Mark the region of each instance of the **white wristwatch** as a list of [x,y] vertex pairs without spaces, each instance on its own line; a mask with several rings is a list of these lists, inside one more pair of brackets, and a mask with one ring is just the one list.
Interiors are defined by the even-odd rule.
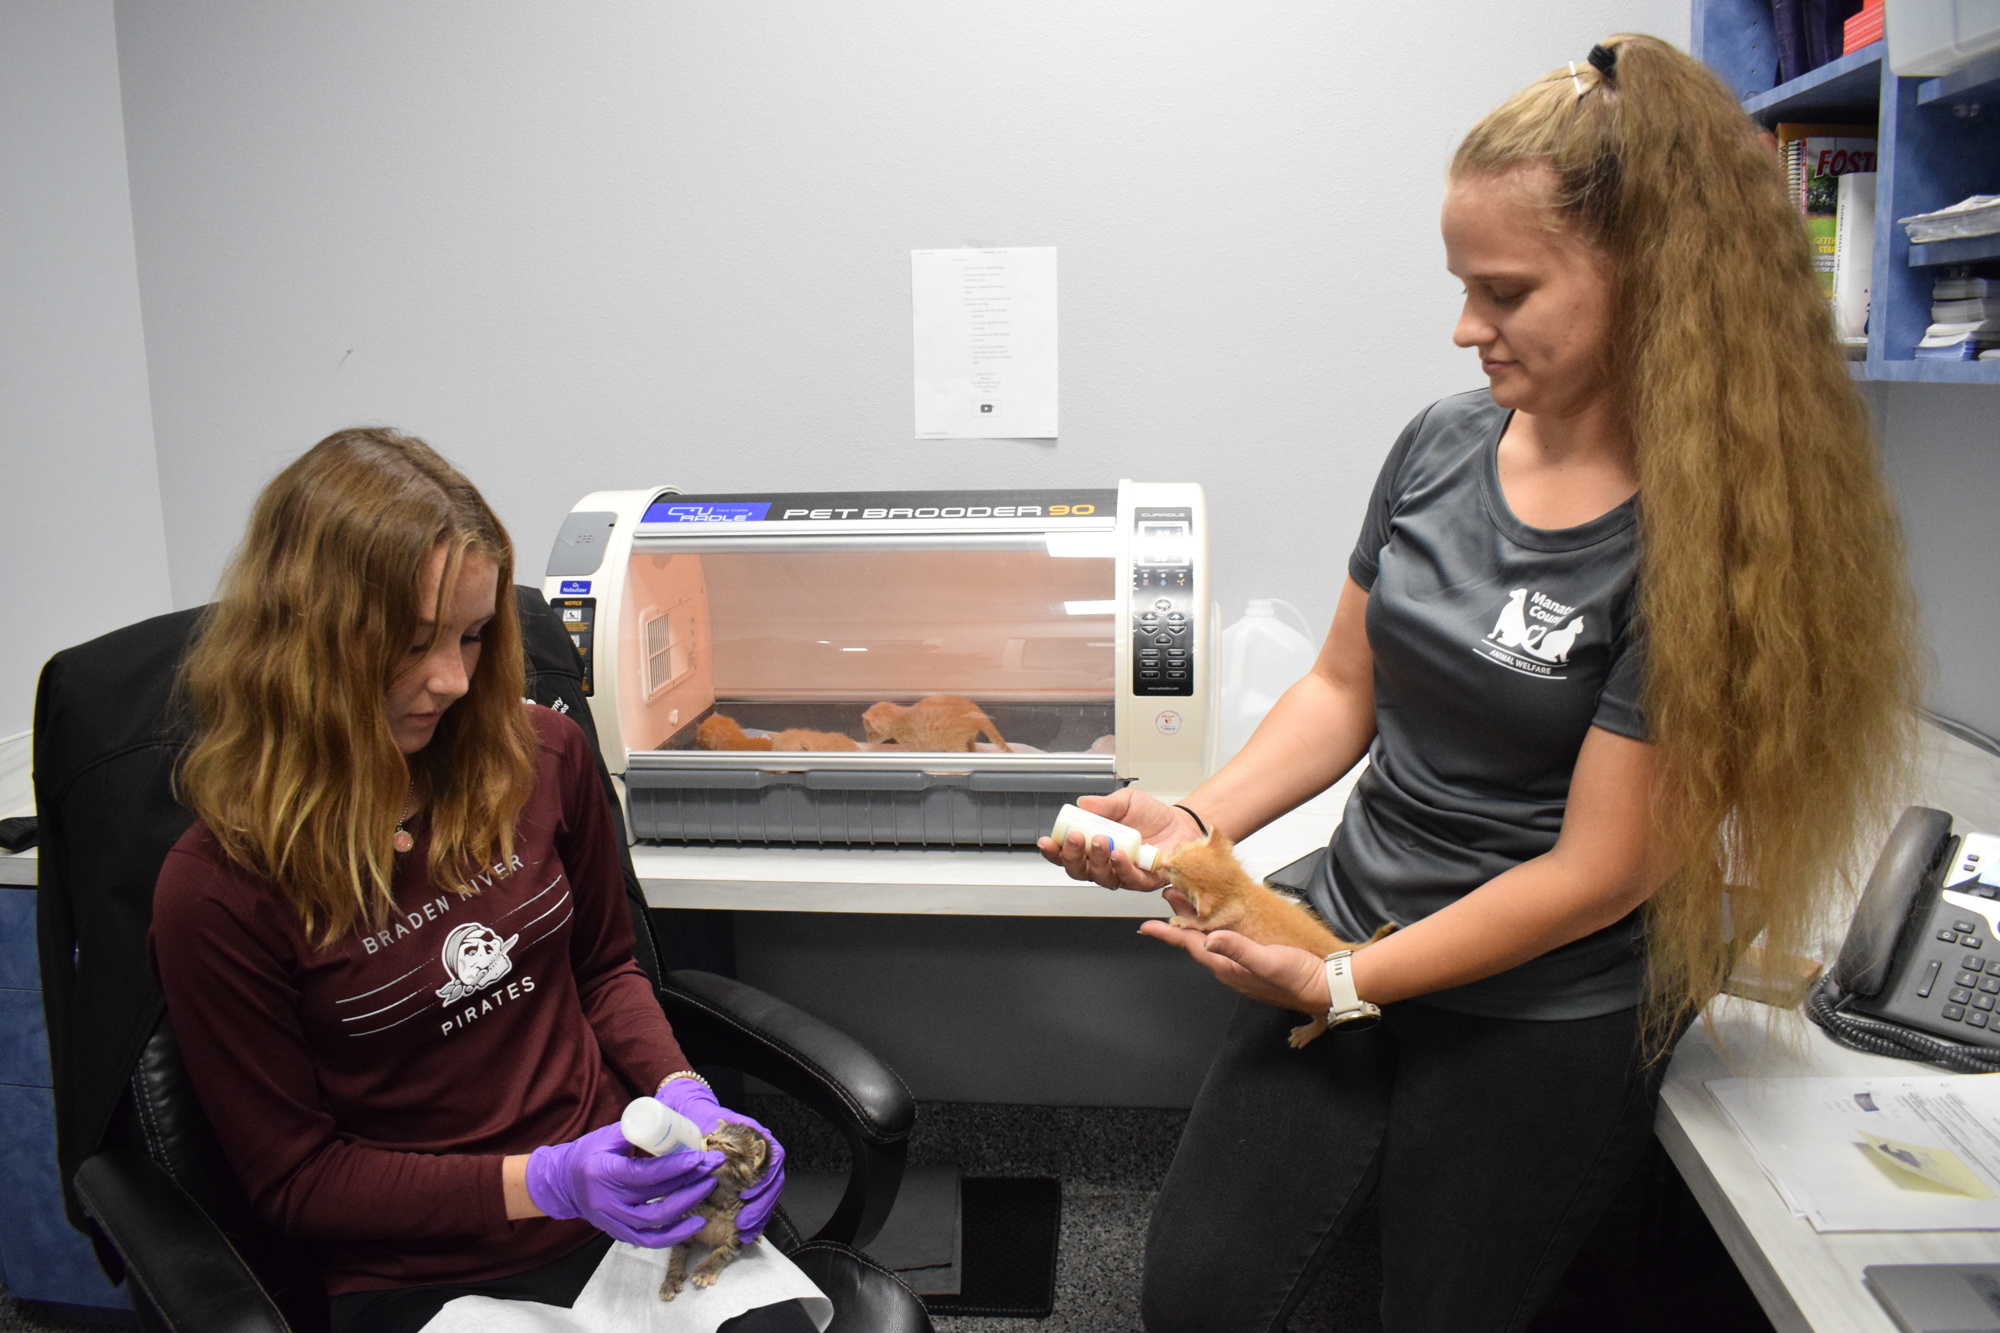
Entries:
[[1381,1008],[1358,998],[1351,972],[1352,950],[1342,950],[1325,955],[1324,966],[1330,1002],[1326,1022],[1329,1029],[1344,1026],[1358,1031],[1374,1025],[1381,1020]]

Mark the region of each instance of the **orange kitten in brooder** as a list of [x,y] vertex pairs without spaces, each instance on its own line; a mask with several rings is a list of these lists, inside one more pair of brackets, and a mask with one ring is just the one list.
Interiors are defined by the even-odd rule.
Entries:
[[859,744],[845,734],[793,728],[781,731],[769,736],[749,736],[730,716],[713,714],[701,722],[696,731],[695,748],[704,750],[807,751],[827,752],[859,750]]
[[[1361,947],[1342,940],[1310,909],[1253,879],[1236,858],[1231,842],[1216,829],[1203,839],[1182,844],[1171,852],[1162,868],[1196,914],[1193,918],[1175,916],[1170,924],[1203,932],[1228,929],[1264,945],[1291,945],[1321,957],[1333,952]],[[1290,1032],[1289,1044],[1300,1049],[1328,1030],[1323,1014]],[[1391,924],[1376,933],[1377,940],[1395,928]]]
[[976,737],[984,733],[1000,751],[1011,752],[992,721],[975,702],[957,695],[932,695],[908,706],[885,701],[874,704],[863,713],[864,736],[872,743],[893,742],[906,749],[934,752],[971,752]]

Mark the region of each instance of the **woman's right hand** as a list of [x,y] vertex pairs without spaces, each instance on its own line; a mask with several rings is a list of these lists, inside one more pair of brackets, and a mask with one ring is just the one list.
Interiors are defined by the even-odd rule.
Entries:
[[547,1216],[558,1219],[581,1218],[614,1238],[647,1248],[665,1248],[690,1239],[705,1226],[705,1219],[688,1215],[715,1187],[713,1176],[724,1160],[720,1152],[679,1150],[657,1158],[631,1150],[619,1123],[612,1123],[568,1143],[537,1148],[527,1159],[525,1183],[530,1200]]
[[[1086,838],[1081,831],[1072,831],[1061,845],[1045,835],[1037,844],[1043,856],[1075,879],[1094,883],[1105,888],[1120,888],[1149,892],[1164,888],[1170,882],[1165,874],[1141,869],[1124,853],[1113,849],[1102,835]],[[1137,830],[1143,842],[1152,845],[1164,856],[1177,846],[1204,836],[1189,813],[1129,786],[1105,796],[1081,796],[1076,803],[1081,808]]]

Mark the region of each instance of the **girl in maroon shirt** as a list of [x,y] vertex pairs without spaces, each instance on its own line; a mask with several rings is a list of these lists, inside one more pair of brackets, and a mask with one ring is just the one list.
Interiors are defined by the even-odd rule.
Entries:
[[[151,951],[192,1079],[258,1215],[288,1235],[321,1244],[335,1328],[418,1329],[453,1296],[478,1293],[570,1304],[613,1237],[657,1248],[687,1239],[702,1223],[687,1214],[712,1188],[718,1153],[630,1156],[615,1123],[630,1098],[653,1091],[709,1131],[726,1116],[685,1058],[634,957],[613,819],[586,738],[568,718],[523,703],[524,671],[508,537],[474,487],[420,441],[385,430],[352,430],[323,440],[269,485],[184,672],[202,728],[180,775],[181,796],[200,817],[167,857],[156,892]],[[746,1197],[740,1225],[754,1239],[782,1189],[782,1150],[774,1143],[773,1168]],[[730,1329],[812,1327],[792,1303],[731,1320]]]

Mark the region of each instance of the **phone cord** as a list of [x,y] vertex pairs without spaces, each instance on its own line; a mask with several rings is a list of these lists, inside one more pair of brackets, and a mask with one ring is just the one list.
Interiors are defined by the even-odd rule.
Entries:
[[1888,1022],[1841,1012],[1838,1006],[1846,999],[1844,991],[1826,974],[1809,991],[1805,1006],[1808,1017],[1842,1045],[1868,1053],[1934,1063],[1960,1072],[1979,1073],[2000,1071],[2000,1051],[1934,1037]]

